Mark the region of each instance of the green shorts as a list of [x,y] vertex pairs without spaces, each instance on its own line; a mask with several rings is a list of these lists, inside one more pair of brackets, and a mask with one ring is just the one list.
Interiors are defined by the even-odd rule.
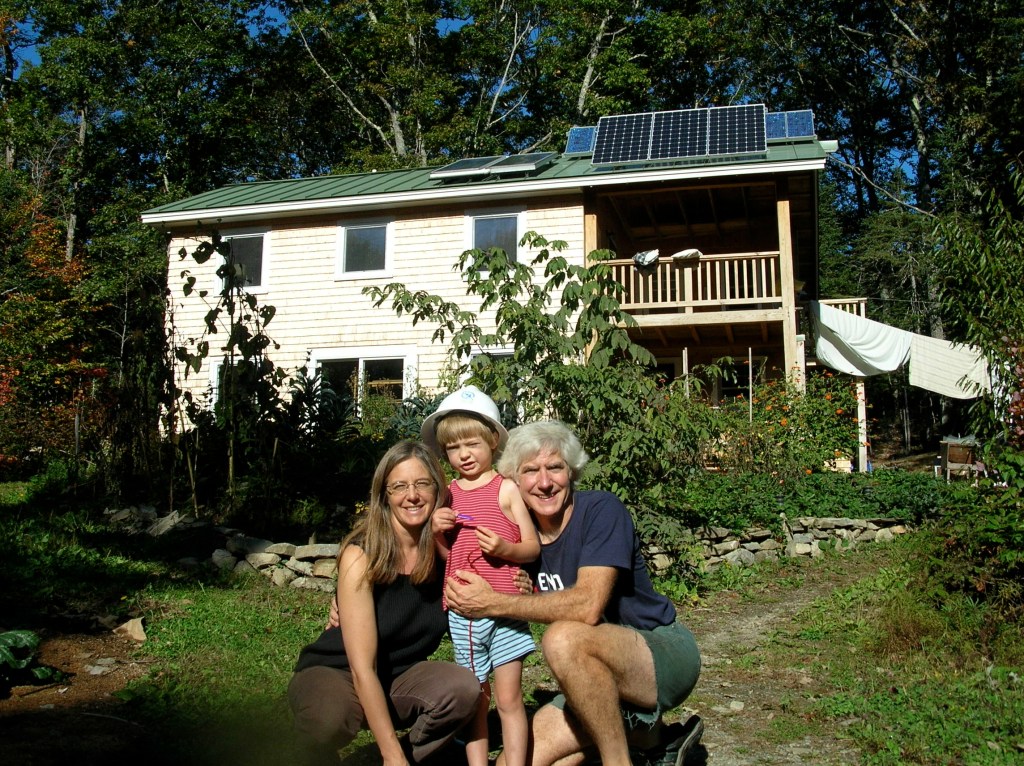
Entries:
[[[679,705],[690,695],[699,677],[701,666],[700,654],[693,634],[678,621],[669,625],[658,627],[652,630],[635,630],[648,645],[653,658],[657,690],[657,706],[653,711],[640,709],[628,704],[623,706],[623,716],[628,729],[652,728],[660,719],[663,713]],[[565,709],[567,699],[560,693],[551,702],[556,708]]]

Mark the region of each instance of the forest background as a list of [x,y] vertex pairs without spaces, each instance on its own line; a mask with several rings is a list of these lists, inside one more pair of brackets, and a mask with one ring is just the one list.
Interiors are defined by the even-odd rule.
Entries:
[[[128,502],[173,497],[167,481],[184,474],[181,451],[160,436],[160,417],[175,397],[163,317],[169,289],[166,238],[138,221],[147,208],[230,183],[441,164],[462,156],[563,148],[568,129],[609,114],[762,102],[772,111],[813,109],[818,135],[840,142],[821,179],[821,297],[867,296],[869,317],[915,332],[977,343],[1000,368],[1019,373],[1024,258],[1020,257],[1023,199],[1017,167],[1024,148],[1024,3],[1018,1],[954,2],[737,0],[733,2],[497,1],[245,2],[238,0],[0,0],[0,473],[13,480],[53,468],[72,474],[87,466],[91,491]],[[875,430],[892,436],[906,451],[972,425],[948,401],[909,386],[901,373],[869,380]],[[1013,431],[1020,394],[997,412],[992,428]]]

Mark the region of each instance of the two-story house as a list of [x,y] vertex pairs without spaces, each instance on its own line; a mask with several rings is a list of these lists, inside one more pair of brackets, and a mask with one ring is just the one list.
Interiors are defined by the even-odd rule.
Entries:
[[[217,257],[200,266],[177,255],[214,231],[231,240],[233,256],[243,267],[246,289],[278,310],[268,332],[281,347],[271,355],[275,365],[293,370],[308,362],[336,384],[354,380],[408,394],[415,384],[434,390],[449,350],[430,341],[433,328],[396,316],[388,306],[374,307],[362,288],[397,281],[466,305],[465,285],[453,266],[465,249],[499,247],[516,254],[519,240],[528,230],[569,244],[563,256],[581,265],[595,248],[615,251],[614,272],[625,287],[624,308],[638,320],[632,336],[655,355],[661,368],[677,376],[726,355],[778,374],[804,374],[799,300],[817,297],[817,230],[818,174],[836,143],[817,139],[810,111],[769,113],[762,104],[605,117],[596,126],[572,129],[564,151],[465,159],[441,167],[238,184],[147,210],[141,220],[168,233],[174,330],[180,341],[201,336],[208,307],[197,291],[220,292]],[[217,352],[210,363],[182,383],[197,393],[217,389]],[[196,278],[195,290],[186,296],[180,288],[185,268]]]

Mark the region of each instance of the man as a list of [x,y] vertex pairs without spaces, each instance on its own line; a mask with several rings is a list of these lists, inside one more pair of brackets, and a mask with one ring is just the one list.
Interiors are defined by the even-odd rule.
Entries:
[[659,730],[661,713],[681,703],[691,692],[699,675],[700,659],[693,635],[675,619],[673,603],[653,589],[629,512],[612,493],[576,490],[574,484],[588,458],[574,433],[559,421],[530,423],[513,430],[498,465],[499,472],[515,481],[537,526],[542,547],[535,574],[539,594],[515,595],[495,593],[479,575],[462,570],[445,583],[448,606],[467,617],[503,617],[550,624],[541,642],[544,656],[563,694],[539,710],[531,722],[531,765],[538,766],[582,764],[595,747],[604,766],[628,766],[633,763],[628,743],[661,734],[657,745],[639,755],[648,763],[682,765],[687,752],[700,738],[704,726],[698,717]]

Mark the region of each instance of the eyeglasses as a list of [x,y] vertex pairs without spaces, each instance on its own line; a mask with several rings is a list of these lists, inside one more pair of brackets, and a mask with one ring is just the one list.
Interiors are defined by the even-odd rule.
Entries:
[[411,489],[415,488],[417,493],[433,493],[436,487],[434,480],[421,479],[412,483],[402,482],[396,482],[386,487],[387,494],[390,496],[403,495],[407,495]]

